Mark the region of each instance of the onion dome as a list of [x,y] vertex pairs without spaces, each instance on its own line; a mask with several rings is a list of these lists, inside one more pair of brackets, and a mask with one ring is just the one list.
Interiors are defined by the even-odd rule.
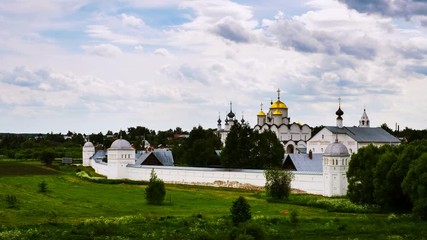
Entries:
[[111,146],[110,149],[121,149],[126,150],[133,149],[133,148],[129,142],[127,140],[123,139],[118,139],[114,141]]
[[232,102],[230,102],[230,111],[227,115],[228,118],[232,119],[236,116],[235,115],[232,110]]
[[278,96],[278,100],[275,102],[271,104],[270,109],[286,109],[288,108],[285,103],[283,103],[280,99],[280,89],[277,90]]
[[279,100],[277,100],[277,101],[273,103],[270,107],[270,109],[286,109],[288,108],[286,104]]
[[342,143],[337,140],[335,142],[328,145],[325,150],[324,153],[325,156],[336,156],[338,157],[343,156],[341,157],[349,156],[349,153],[347,147]]
[[227,116],[231,119],[235,117],[235,114],[231,111],[230,111]]
[[339,102],[339,107],[337,111],[336,110],[336,115],[338,115],[338,119],[340,119],[340,117],[345,113],[341,110],[340,105],[341,107],[341,97],[338,98]]
[[276,109],[273,113],[273,115],[282,115],[282,112],[280,110]]
[[219,116],[217,121],[218,125],[221,125],[221,121],[222,123],[220,116]]
[[341,110],[340,106],[339,109],[336,111],[336,115],[341,116],[345,113]]
[[89,141],[85,143],[83,147],[84,148],[94,148],[94,145],[90,142]]

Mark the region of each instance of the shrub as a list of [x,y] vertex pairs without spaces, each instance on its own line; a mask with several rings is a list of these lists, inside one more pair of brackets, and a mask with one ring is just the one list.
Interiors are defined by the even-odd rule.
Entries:
[[268,169],[270,170],[265,170],[264,173],[266,180],[265,188],[268,196],[274,199],[287,199],[289,195],[291,190],[291,186],[290,186],[293,176],[289,171],[287,171],[279,169]]
[[298,212],[295,210],[291,210],[289,216],[289,221],[292,226],[295,227],[297,226],[299,218],[298,220]]
[[165,186],[164,182],[160,179],[158,179],[153,169],[151,173],[151,176],[147,187],[145,190],[146,196],[145,194],[146,199],[149,204],[160,205],[163,203],[165,196],[166,192],[165,190]]
[[8,208],[15,208],[17,204],[17,197],[14,195],[7,195],[6,198],[6,202],[8,206]]
[[230,207],[231,216],[232,220],[235,225],[237,225],[250,219],[251,219],[250,205],[244,197],[240,196],[240,197],[236,199],[233,203],[231,209]]
[[262,240],[267,238],[266,236],[266,232],[262,224],[257,223],[253,222],[246,222],[241,224],[240,224],[238,228],[232,228],[231,232],[230,233],[229,238],[235,240]]
[[39,192],[42,193],[46,193],[48,190],[47,186],[48,184],[44,181],[43,181],[38,185],[39,189]]
[[40,153],[39,158],[44,164],[45,162],[45,165],[49,165],[48,166],[52,164],[52,163],[55,159],[55,152],[54,152],[51,150],[44,150],[44,151]]

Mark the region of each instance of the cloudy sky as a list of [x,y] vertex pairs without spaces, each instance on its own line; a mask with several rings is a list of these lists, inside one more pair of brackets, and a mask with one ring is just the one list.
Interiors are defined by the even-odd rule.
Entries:
[[193,126],[215,127],[219,113],[223,121],[231,100],[238,118],[244,117],[253,127],[262,102],[266,111],[271,100],[277,100],[277,89],[281,88],[281,99],[288,105],[291,121],[306,123],[312,126],[335,124],[338,97],[341,96],[344,122],[347,126],[357,125],[365,106],[373,127],[386,123],[393,128],[397,122],[402,127],[426,129],[427,122],[427,2],[419,0],[381,0],[369,1],[347,0],[280,1],[276,0],[201,0],[189,1],[167,0],[158,1],[146,0],[76,0],[72,1],[30,0],[0,1],[0,132],[63,132],[72,131],[86,133],[113,131],[135,126],[144,126],[158,131],[179,127],[189,131]]

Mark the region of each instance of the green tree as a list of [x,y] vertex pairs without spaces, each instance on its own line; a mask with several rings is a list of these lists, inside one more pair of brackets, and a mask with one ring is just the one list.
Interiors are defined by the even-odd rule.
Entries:
[[189,135],[189,138],[185,140],[181,147],[177,150],[178,156],[178,162],[186,164],[190,166],[196,166],[201,167],[213,165],[219,165],[219,158],[214,151],[221,148],[221,142],[219,138],[211,128],[206,130],[199,126],[197,128],[193,128]]
[[157,205],[161,205],[163,203],[165,196],[166,192],[164,183],[161,179],[157,178],[157,176],[154,170],[155,169],[152,169],[149,182],[148,185],[145,190],[145,195],[146,199],[149,204]]
[[402,183],[402,187],[405,193],[409,195],[412,202],[414,206],[412,210],[413,214],[423,219],[427,219],[427,153],[423,153],[419,158],[414,161],[409,170]]
[[40,154],[39,159],[46,165],[51,165],[55,158],[55,152],[52,150],[45,150]]
[[274,199],[287,199],[291,191],[291,183],[293,176],[291,172],[285,170],[279,169],[269,169],[264,171],[264,175],[266,179],[265,187],[267,195],[268,196]]
[[378,161],[379,156],[378,153],[379,152],[378,148],[372,145],[370,145],[359,149],[357,154],[352,154],[351,160],[349,164],[349,168],[347,173],[348,185],[347,195],[352,202],[360,204],[375,204],[374,195],[374,187],[373,183],[374,175],[374,170]]
[[251,156],[250,160],[251,164],[251,168],[256,168],[260,169],[267,168],[279,168],[281,167],[284,155],[284,149],[282,145],[274,132],[268,130],[261,133],[259,133],[256,130],[252,135],[252,140],[254,144],[253,148],[251,150]]
[[248,202],[244,197],[240,196],[234,201],[233,201],[232,205],[230,209],[232,221],[233,221],[234,225],[238,225],[240,223],[245,222],[251,219],[251,213],[250,208],[251,208]]
[[[374,170],[374,176],[373,180],[374,190],[374,196],[375,202],[382,206],[386,209],[392,209],[396,207],[394,206],[396,194],[398,195],[400,194],[395,192],[400,190],[400,184],[396,186],[390,178],[390,173],[389,175],[390,170],[395,162],[397,161],[398,157],[390,148],[388,151],[383,154],[379,156],[379,160]],[[397,187],[399,188],[397,191],[396,188]]]
[[250,168],[254,165],[251,161],[251,152],[254,146],[253,138],[252,140],[253,130],[249,126],[240,124],[236,121],[231,128],[229,133],[226,139],[225,146],[221,154],[221,163],[224,167],[231,168]]

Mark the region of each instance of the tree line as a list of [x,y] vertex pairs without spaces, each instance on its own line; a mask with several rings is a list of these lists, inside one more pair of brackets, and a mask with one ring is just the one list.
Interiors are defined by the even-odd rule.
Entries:
[[417,216],[427,220],[427,140],[418,140],[407,144],[403,144],[396,146],[385,145],[380,147],[376,147],[372,145],[359,149],[358,153],[352,155],[347,176],[349,185],[347,194],[351,201],[358,204],[372,204],[380,206],[384,211],[407,211],[411,210]]

